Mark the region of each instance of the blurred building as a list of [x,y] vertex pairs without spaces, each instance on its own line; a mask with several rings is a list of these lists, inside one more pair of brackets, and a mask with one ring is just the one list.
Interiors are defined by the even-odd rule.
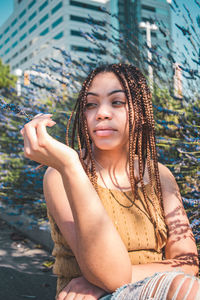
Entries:
[[[151,61],[154,72],[165,81],[169,78],[173,79],[173,63],[174,63],[172,55],[172,40],[171,42],[172,31],[171,14],[169,0],[111,0],[115,5],[115,12],[117,11],[119,23],[119,29],[122,34],[123,32],[127,47],[122,47],[121,52],[123,57],[127,57],[130,60],[137,66],[143,69],[144,67],[144,61],[148,61],[150,56],[152,61]],[[149,23],[150,25],[150,34],[148,39],[147,35],[148,35],[147,29]],[[149,49],[149,45],[151,45],[151,49]],[[146,71],[148,74],[148,67]]]
[[[104,55],[104,51],[87,42],[81,33],[89,30],[91,21],[90,16],[93,18],[93,24],[105,26],[105,20],[110,16],[98,8],[102,5],[106,7],[108,0],[77,0],[79,1],[69,0],[14,0],[14,11],[0,29],[0,56],[5,64],[9,64],[12,71],[19,68],[23,70],[29,69],[33,63],[37,63],[42,59],[46,57],[56,58],[58,53],[53,46],[62,48],[75,54],[79,57],[86,59],[87,55],[91,55],[92,53]],[[102,40],[102,36],[96,36],[97,40]]]

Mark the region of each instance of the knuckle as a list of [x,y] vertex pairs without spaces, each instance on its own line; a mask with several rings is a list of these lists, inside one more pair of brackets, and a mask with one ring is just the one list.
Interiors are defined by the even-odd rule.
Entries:
[[32,150],[36,152],[37,150],[38,152],[38,145],[35,143],[34,145],[33,143]]
[[30,122],[24,125],[24,130],[27,130],[30,126]]
[[40,139],[38,142],[38,145],[41,147],[45,148],[46,144],[45,140],[44,139]]
[[27,149],[25,149],[24,151],[24,155],[27,159],[28,158],[31,156],[31,152],[29,148]]

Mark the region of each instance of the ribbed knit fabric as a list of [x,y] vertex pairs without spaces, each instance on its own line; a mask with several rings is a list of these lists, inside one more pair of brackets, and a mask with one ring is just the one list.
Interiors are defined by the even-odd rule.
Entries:
[[[161,210],[157,212],[158,214],[159,227],[162,232],[162,241],[158,242],[156,236],[154,227],[150,219],[141,188],[138,188],[138,193],[139,197],[135,201],[132,207],[128,208],[123,207],[122,205],[127,206],[131,203],[128,198],[134,199],[131,191],[125,192],[117,190],[111,190],[112,195],[108,189],[98,186],[99,191],[99,196],[105,209],[112,220],[122,239],[128,251],[132,264],[142,264],[161,261],[163,259],[162,254],[162,248],[165,246],[167,238],[167,231],[165,223],[161,214]],[[67,284],[71,279],[82,275],[76,260],[71,250],[61,234],[59,229],[51,215],[48,213],[49,220],[51,225],[51,232],[54,243],[54,248],[52,253],[56,258],[53,271],[58,277],[57,284],[57,293],[59,293]],[[150,195],[150,185],[147,184],[145,187],[148,195]]]

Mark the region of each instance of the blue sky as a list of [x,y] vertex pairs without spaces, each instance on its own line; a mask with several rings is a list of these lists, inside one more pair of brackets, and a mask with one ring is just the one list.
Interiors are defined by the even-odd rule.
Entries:
[[12,14],[13,10],[13,4],[14,0],[0,0],[0,26],[6,21],[8,17]]

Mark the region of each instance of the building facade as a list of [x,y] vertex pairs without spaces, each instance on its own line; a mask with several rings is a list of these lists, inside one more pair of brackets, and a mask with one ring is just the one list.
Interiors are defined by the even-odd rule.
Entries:
[[[121,49],[123,56],[127,56],[137,66],[142,69],[146,68],[143,63],[145,61],[149,61],[152,65],[155,73],[165,81],[169,78],[173,78],[173,64],[174,62],[171,54],[172,48],[172,31],[171,14],[169,0],[118,0],[118,10],[119,26],[120,32],[122,32],[126,40],[127,47]],[[148,22],[150,25],[150,34],[147,38],[148,33],[147,30]],[[148,49],[149,45],[153,49]],[[146,71],[148,74],[148,67]],[[145,63],[146,66],[149,63]],[[151,62],[149,60],[151,57]]]
[[[77,0],[79,1],[70,0],[14,0],[14,12],[3,25],[0,29],[0,56],[5,64],[9,64],[12,72],[19,68],[23,70],[29,69],[33,64],[37,64],[43,58],[47,57],[56,58],[59,53],[52,46],[64,49],[84,59],[92,53],[97,54],[104,54],[102,50],[91,46],[91,44],[83,37],[82,32],[86,32],[90,29],[91,17],[94,25],[98,25],[105,26],[105,21],[109,16],[102,11],[99,7],[103,5],[107,5],[108,0]],[[101,36],[95,37],[101,41]]]
[[[173,78],[173,60],[171,54],[171,17],[169,1],[165,0],[14,0],[14,12],[3,25],[0,29],[0,56],[5,64],[10,64],[12,73],[17,69],[27,70],[34,64],[38,64],[45,57],[58,59],[58,51],[52,47],[56,47],[64,49],[77,59],[81,58],[84,60],[92,62],[89,58],[91,55],[104,57],[106,61],[112,62],[113,60],[105,52],[120,52],[122,59],[130,62],[142,69],[146,74],[151,76],[156,75],[166,81],[169,77]],[[91,32],[92,28],[94,37],[97,26],[104,28],[104,37],[97,33],[95,37],[97,41],[97,44],[84,38],[84,32]],[[120,40],[120,36],[123,36],[122,40],[118,43],[110,45],[106,40],[105,34],[107,38],[111,35]],[[149,35],[150,41],[147,40],[147,28],[141,26],[142,23],[151,25],[156,24],[157,28],[151,29]],[[111,32],[111,27],[106,24],[109,24],[118,29]],[[101,6],[107,9],[111,14],[105,13]],[[98,43],[104,46],[99,48]]]

